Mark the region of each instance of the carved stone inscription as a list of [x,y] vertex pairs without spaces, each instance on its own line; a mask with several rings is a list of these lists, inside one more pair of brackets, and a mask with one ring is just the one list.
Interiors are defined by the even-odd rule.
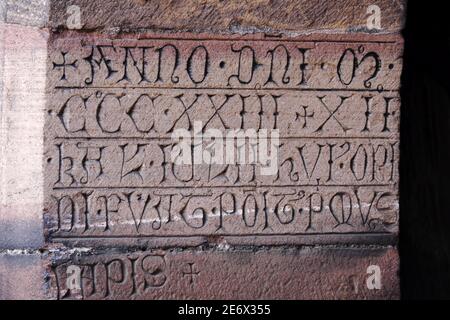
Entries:
[[[111,239],[172,237],[182,241],[192,236],[255,236],[266,240],[274,236],[299,235],[326,240],[326,236],[353,235],[352,242],[369,234],[382,235],[396,234],[398,224],[397,202],[398,162],[399,83],[401,68],[402,41],[396,36],[321,36],[297,38],[235,37],[212,37],[197,35],[162,36],[150,35],[116,38],[84,36],[54,35],[51,44],[49,59],[48,103],[45,138],[46,155],[46,227],[49,238],[67,242],[93,239],[106,242]],[[205,134],[211,130],[225,136],[229,131],[244,132],[242,139],[246,142],[248,130],[277,132],[279,140],[276,156],[276,171],[268,176],[260,163],[227,163],[228,148],[219,160],[206,163],[176,163],[171,156],[180,143],[173,134],[181,130]],[[188,145],[193,157],[198,146],[194,138]],[[212,139],[199,143],[206,149]],[[234,142],[230,150],[239,151]]]
[[[250,250],[230,251],[141,251],[122,253],[91,252],[87,254],[75,254],[60,259],[57,264],[52,264],[49,271],[52,298],[64,300],[75,299],[97,300],[104,299],[252,299],[256,298],[265,299],[399,299],[397,274],[398,258],[397,251],[391,248],[367,248],[358,250],[346,249],[315,248],[302,250],[281,250],[275,249],[254,252]],[[367,286],[367,265],[379,265],[383,272],[383,287],[379,290],[370,290]]]

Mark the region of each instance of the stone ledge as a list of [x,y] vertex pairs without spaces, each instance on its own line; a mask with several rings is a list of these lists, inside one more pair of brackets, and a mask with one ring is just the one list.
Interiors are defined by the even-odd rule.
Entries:
[[[63,252],[54,252],[52,262],[50,288],[52,298],[67,299],[399,299],[398,267],[399,263],[397,251],[393,247],[363,248],[310,248],[299,249],[234,250],[170,251],[121,251],[115,250],[93,252],[87,251],[77,253],[73,249],[68,255]],[[67,290],[67,268],[73,265],[80,267],[83,291]],[[366,282],[369,276],[366,269],[372,265],[379,265],[381,273],[381,289],[368,289]]]
[[[102,30],[111,32],[148,30],[169,32],[174,31],[178,32],[183,31],[225,33],[251,33],[255,32],[280,33],[343,32],[370,32],[367,28],[367,8],[374,3],[369,0],[312,1],[308,0],[284,1],[272,1],[262,0],[245,2],[239,1],[219,1],[215,0],[201,1],[190,0],[186,1],[168,1],[164,0],[148,1],[144,0],[108,1],[108,9],[102,0],[71,0],[67,1],[52,1],[50,7],[49,27],[66,29],[69,16],[66,9],[72,5],[80,6],[81,16],[81,29],[86,30]],[[392,33],[399,32],[402,28],[405,5],[403,0],[396,1],[378,1],[382,16],[382,33]],[[114,11],[107,10],[114,7]]]

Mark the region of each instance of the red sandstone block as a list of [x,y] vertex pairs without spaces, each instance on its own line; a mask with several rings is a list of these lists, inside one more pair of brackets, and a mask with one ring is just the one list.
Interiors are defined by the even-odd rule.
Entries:
[[[85,254],[74,254],[69,257],[55,259],[52,267],[50,284],[52,297],[60,299],[395,299],[399,299],[398,266],[398,252],[392,248],[346,248],[305,248],[303,249],[275,249],[224,251],[161,251]],[[379,268],[380,289],[373,289],[373,271]],[[74,266],[80,267],[81,277],[71,275]]]
[[[375,2],[368,0],[342,0],[336,1],[282,0],[278,1],[256,0],[247,2],[237,1],[215,1],[200,2],[193,0],[168,2],[164,0],[133,0],[123,1],[117,0],[105,2],[101,0],[80,0],[58,1],[50,1],[50,11],[49,26],[66,28],[70,13],[66,12],[69,6],[76,5],[80,8],[81,18],[81,27],[85,29],[107,30],[112,31],[122,30],[126,31],[147,29],[167,31],[208,31],[214,33],[234,32],[241,33],[259,31],[273,33],[284,31],[288,33],[303,32],[316,32],[332,30],[344,32],[367,32],[368,7]],[[405,8],[405,1],[376,1],[382,15],[382,32],[397,32],[402,28]],[[108,9],[114,7],[114,11]]]
[[[45,137],[45,183],[46,233],[50,242],[62,242],[67,245],[129,244],[144,243],[152,247],[190,246],[218,238],[225,242],[263,244],[284,244],[390,243],[398,231],[398,130],[400,103],[398,93],[401,67],[402,41],[398,35],[318,34],[273,38],[258,34],[248,36],[185,33],[173,34],[142,33],[138,35],[79,34],[65,31],[51,37],[48,65],[48,98]],[[214,130],[226,136],[231,130],[277,130],[280,142],[275,161],[277,173],[264,176],[259,165],[220,162],[211,166],[205,163],[181,165],[175,164],[171,156],[178,143],[172,135],[176,130],[195,131],[196,122],[201,124],[199,132]]]

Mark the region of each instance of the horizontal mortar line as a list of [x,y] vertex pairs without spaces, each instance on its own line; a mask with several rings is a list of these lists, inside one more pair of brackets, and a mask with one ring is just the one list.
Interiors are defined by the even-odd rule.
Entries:
[[386,89],[380,90],[376,89],[356,88],[342,88],[338,89],[332,88],[239,88],[217,87],[200,88],[192,87],[162,87],[140,86],[73,86],[55,86],[54,89],[61,90],[81,90],[90,89],[94,90],[103,89],[141,89],[164,90],[212,90],[235,91],[293,91],[302,92],[300,91],[325,92],[339,91],[346,92],[375,92],[379,93],[394,92],[399,92],[399,89],[392,89],[388,90]]
[[331,184],[323,185],[311,184],[279,185],[230,185],[195,186],[186,185],[182,186],[94,186],[72,187],[53,187],[53,190],[71,190],[94,189],[203,189],[226,188],[247,188],[251,189],[262,188],[294,188],[311,187],[315,188],[324,187],[394,187],[395,183],[391,184],[353,184],[349,185],[339,184]]
[[374,233],[368,232],[348,232],[344,233],[332,232],[326,233],[282,233],[266,234],[262,233],[248,234],[200,234],[188,235],[184,234],[176,235],[97,235],[81,236],[77,235],[71,236],[59,236],[51,237],[51,240],[67,239],[71,239],[75,240],[80,239],[122,239],[145,238],[194,238],[214,236],[233,237],[269,237],[292,236],[352,236],[356,235],[365,236],[395,236],[395,234],[388,232],[378,232]]
[[[145,140],[172,140],[172,137],[140,137],[136,136],[120,137],[83,137],[77,136],[65,137],[57,136],[52,139],[73,140],[77,139],[82,140],[124,140],[128,139]],[[278,139],[287,139],[285,140],[294,139],[344,139],[342,140],[349,139],[356,139],[379,140],[393,140],[395,141],[399,139],[399,137],[372,137],[374,136],[368,137],[359,137],[355,136],[345,137],[321,136],[293,136],[289,137],[278,137]],[[235,140],[249,139],[248,137],[244,138],[245,137],[234,137]],[[260,138],[257,136],[258,140],[271,140],[274,138]],[[222,139],[227,139],[226,135]],[[246,128],[241,130],[247,130]],[[271,128],[266,130],[272,130]]]
[[145,37],[145,34],[142,38],[138,39],[127,38],[111,39],[105,39],[104,41],[118,42],[125,41],[142,41],[161,40],[184,41],[207,41],[238,42],[283,42],[302,43],[306,42],[319,43],[356,43],[391,44],[396,44],[400,42],[393,40],[380,40],[376,39],[370,40],[348,40],[328,39],[305,39],[303,40],[299,39],[285,38],[281,38],[274,36],[267,36],[264,38],[244,39],[234,38],[200,38],[164,37]]

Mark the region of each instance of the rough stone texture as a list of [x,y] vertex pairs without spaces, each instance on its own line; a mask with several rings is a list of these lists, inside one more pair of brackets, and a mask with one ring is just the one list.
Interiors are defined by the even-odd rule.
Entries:
[[30,253],[17,250],[8,250],[8,251],[0,253],[0,300],[8,300],[39,299],[44,299],[46,290],[44,280],[46,276],[46,268],[39,253]]
[[2,1],[0,4],[0,23],[4,23],[6,19],[6,1]]
[[[253,237],[255,244],[269,243],[285,236],[302,236],[295,238],[285,238],[285,243],[322,243],[379,241],[383,236],[390,239],[397,233],[398,215],[397,185],[399,93],[402,40],[394,36],[312,36],[271,39],[260,35],[238,37],[208,36],[185,34],[163,37],[151,34],[141,34],[137,37],[80,36],[73,33],[54,36],[49,54],[49,105],[45,132],[46,142],[46,225],[49,238],[69,244],[115,242],[125,237],[131,243],[146,240],[159,246],[158,237],[165,237],[165,246],[201,243],[208,236],[219,236],[226,241],[230,237]],[[265,175],[260,166],[227,164],[171,165],[170,154],[179,143],[170,136],[177,129],[191,130],[197,120],[202,123],[198,131],[214,129],[225,134],[227,130],[278,129],[281,145],[278,152],[278,174]]]
[[[42,288],[52,298],[120,299],[191,298],[252,298],[399,299],[397,242],[398,229],[399,89],[403,43],[399,32],[403,23],[404,1],[381,1],[382,30],[368,32],[366,25],[368,1],[345,0],[332,2],[314,1],[48,1],[49,19],[45,19],[44,9],[33,15],[34,1],[7,2],[0,11],[7,24],[2,26],[2,90],[0,95],[2,122],[1,221],[2,248],[39,247],[45,234],[43,261],[51,277],[49,281],[36,268],[35,277],[42,276]],[[264,176],[257,165],[172,165],[169,153],[176,145],[170,135],[176,129],[195,129],[195,121],[203,121],[204,127],[222,133],[229,129],[279,129],[280,141],[277,176]],[[82,294],[66,290],[67,266],[82,266]],[[368,266],[379,265],[382,276],[382,290],[369,290],[365,284]],[[80,6],[81,30],[68,30],[69,5]],[[25,291],[18,289],[0,297],[20,297]],[[7,252],[7,262],[18,257],[17,252]],[[11,268],[2,268],[0,274],[8,278]],[[13,24],[44,26],[50,28],[21,27]],[[91,294],[93,281],[98,292]]]
[[0,85],[1,120],[0,143],[1,147],[0,166],[0,248],[40,248],[43,243],[42,222],[43,187],[42,160],[43,153],[42,142],[45,101],[45,66],[47,34],[38,28],[7,24],[1,24],[0,29],[1,40],[0,57],[1,61],[0,70],[2,77]]
[[[52,1],[49,26],[55,28],[65,28],[68,16],[67,7],[71,5],[77,5],[81,8],[82,26],[85,30],[128,31],[135,31],[141,29],[166,32],[175,31],[208,31],[214,33],[226,33],[235,32],[239,33],[256,31],[274,33],[287,32],[298,33],[321,32],[367,32],[366,22],[367,18],[367,7],[375,3],[369,0],[339,0],[335,1],[309,0],[280,0],[276,1],[266,0],[242,1],[237,0],[229,1],[205,0],[201,1],[193,0],[154,0],[150,1],[142,0],[117,0],[109,1],[107,6],[103,0],[71,0],[67,1]],[[383,32],[399,32],[402,26],[405,7],[403,0],[387,0],[376,2],[383,13],[382,26]]]
[[[208,250],[192,252],[160,251],[117,253],[78,254],[74,253],[69,257],[60,257],[60,264],[51,268],[51,298],[68,299],[381,299],[398,299],[398,258],[397,251],[391,248],[377,249],[360,249],[307,248],[301,249],[277,249],[254,251],[250,250],[228,251],[212,251]],[[369,290],[366,285],[368,276],[367,269],[371,265],[379,265],[382,271],[382,288],[378,290]],[[82,279],[81,290],[67,288],[67,268],[73,265],[79,266]]]
[[10,24],[16,24],[28,26],[42,27],[45,26],[48,20],[49,0],[3,0],[0,6],[0,21]]

